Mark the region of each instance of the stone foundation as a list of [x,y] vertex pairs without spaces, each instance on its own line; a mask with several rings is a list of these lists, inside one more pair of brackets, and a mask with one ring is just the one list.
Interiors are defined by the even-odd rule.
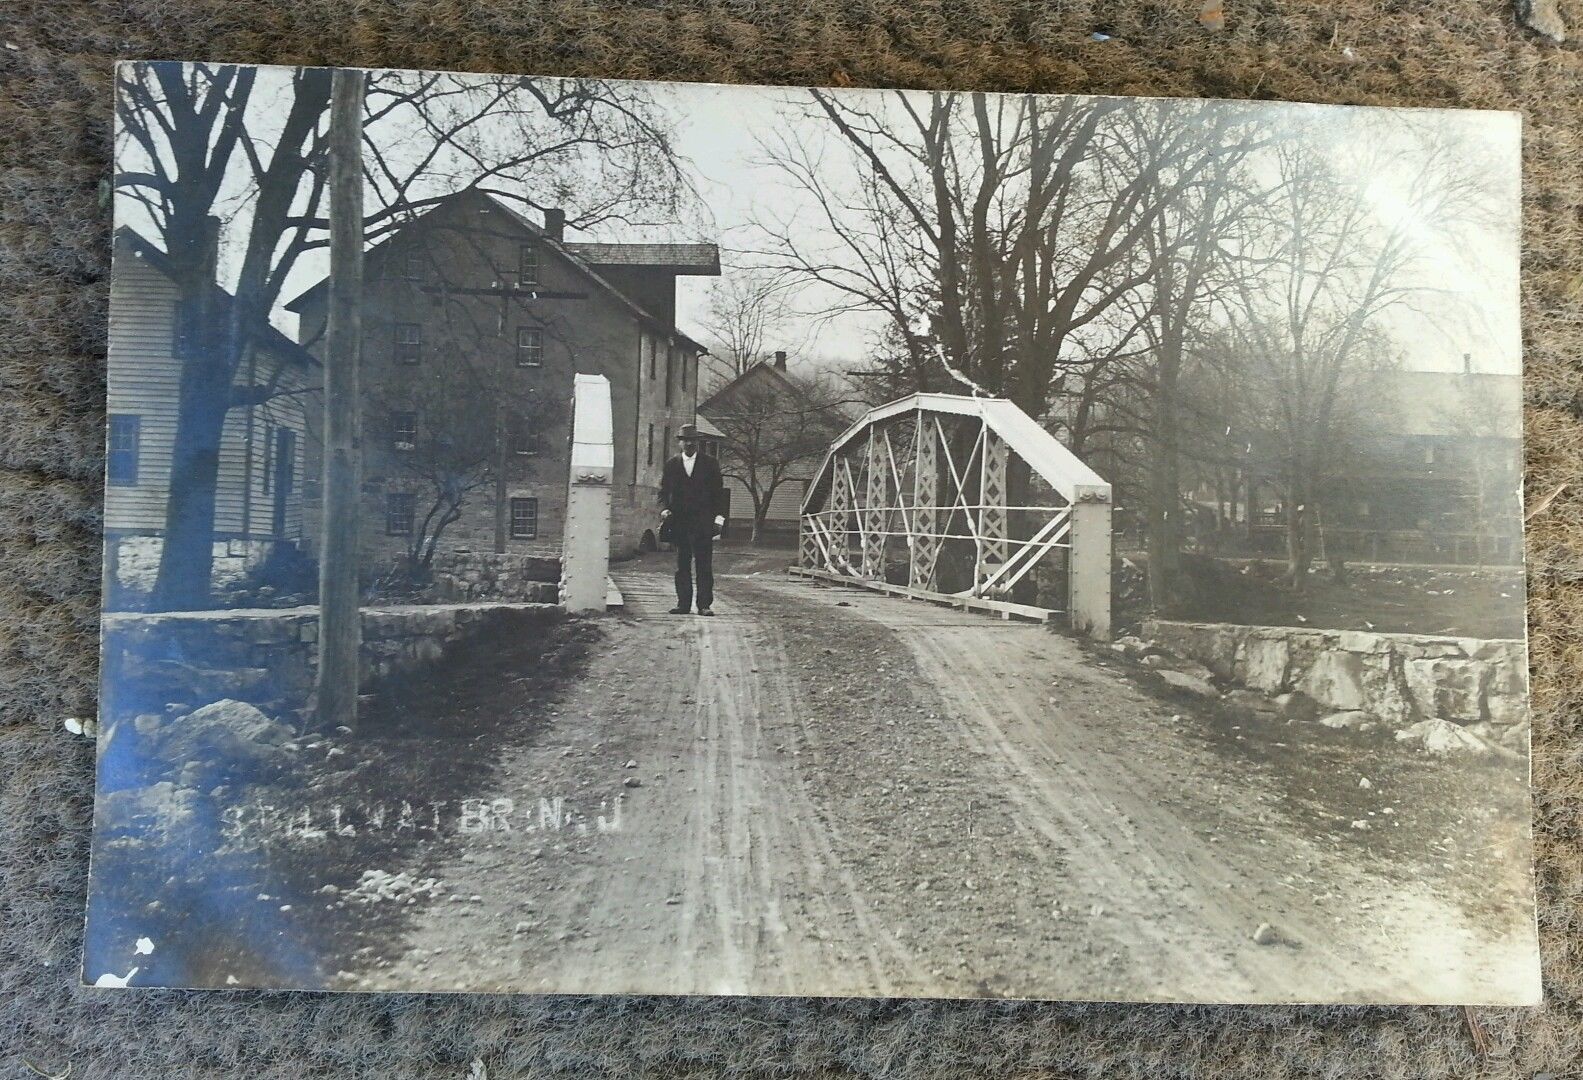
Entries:
[[1398,730],[1421,720],[1439,718],[1465,725],[1485,722],[1497,726],[1518,725],[1527,719],[1527,659],[1523,640],[1479,639],[1264,626],[1147,621],[1142,636],[1175,655],[1202,663],[1220,680],[1270,694],[1301,692],[1327,711],[1367,711]]
[[[168,711],[173,704],[191,707],[224,698],[241,700],[276,715],[305,706],[314,683],[318,659],[318,613],[316,607],[167,613],[105,613],[102,623],[103,692],[100,712],[106,720],[139,713]],[[558,606],[547,603],[472,603],[464,604],[379,606],[363,608],[362,682],[366,691],[383,679],[439,662],[449,647],[479,633],[523,633],[562,616]]]
[[555,603],[561,574],[560,557],[553,555],[526,554],[466,553],[436,553],[432,569],[435,597],[446,602],[495,601],[514,602]]

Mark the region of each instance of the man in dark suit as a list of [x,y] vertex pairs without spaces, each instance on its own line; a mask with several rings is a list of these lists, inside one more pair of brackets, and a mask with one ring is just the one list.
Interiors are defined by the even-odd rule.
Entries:
[[696,565],[697,609],[700,616],[712,616],[713,585],[712,562],[712,544],[724,528],[727,503],[725,489],[718,463],[714,459],[699,452],[700,440],[695,424],[684,424],[677,436],[682,451],[664,464],[660,489],[661,520],[667,522],[677,553],[676,589],[678,606],[670,610],[672,614],[687,614],[692,610],[694,595],[693,569]]

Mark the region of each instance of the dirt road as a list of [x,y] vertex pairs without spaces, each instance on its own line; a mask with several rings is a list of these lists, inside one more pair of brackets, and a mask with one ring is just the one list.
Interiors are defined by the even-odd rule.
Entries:
[[[1253,769],[1239,771],[1191,733],[1190,708],[1141,687],[1106,656],[1040,627],[790,579],[748,561],[722,577],[716,619],[668,616],[669,580],[657,562],[618,573],[628,609],[609,621],[601,656],[536,739],[505,751],[482,828],[456,838],[453,857],[437,871],[450,895],[418,914],[409,933],[339,981],[343,987],[581,992],[1060,997],[1150,1000],[1506,1001],[1525,990],[1518,973],[1533,937],[1518,919],[1478,917],[1424,885],[1381,875],[1294,826],[1277,791]],[[1275,940],[1255,942],[1255,929],[1268,923]]]

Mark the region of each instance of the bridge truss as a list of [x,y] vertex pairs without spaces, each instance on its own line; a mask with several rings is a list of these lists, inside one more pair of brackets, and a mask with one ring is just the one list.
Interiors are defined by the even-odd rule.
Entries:
[[[886,592],[1040,619],[1065,611],[1078,631],[1107,638],[1110,625],[1110,485],[1010,401],[953,395],[917,394],[871,410],[833,442],[808,489],[800,518],[798,571],[807,576],[867,586]],[[1049,588],[1053,575],[1064,588]]]

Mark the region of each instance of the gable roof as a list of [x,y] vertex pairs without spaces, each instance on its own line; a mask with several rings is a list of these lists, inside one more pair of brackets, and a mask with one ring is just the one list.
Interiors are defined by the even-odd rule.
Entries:
[[[177,275],[171,256],[148,239],[126,226],[116,229],[113,240],[116,254],[125,253],[144,262],[169,280],[176,281]],[[320,367],[320,361],[307,350],[270,324],[258,345],[286,360],[306,366]],[[216,310],[228,313],[235,300],[234,295],[215,282],[212,287]]]
[[759,361],[712,393],[706,400],[698,405],[698,412],[720,405],[724,405],[744,387],[755,381],[769,381],[773,389],[783,393],[801,396],[804,390],[783,371],[768,361]]
[[562,244],[564,248],[594,266],[627,267],[669,270],[679,275],[718,276],[721,272],[718,245],[706,243],[624,243],[578,242]]
[[[379,261],[402,233],[418,221],[465,198],[480,198],[493,209],[501,211],[546,247],[557,253],[577,271],[626,308],[643,324],[657,327],[703,353],[706,349],[674,326],[656,317],[599,274],[592,264],[572,249],[580,245],[569,245],[548,236],[540,225],[532,221],[504,200],[487,192],[468,190],[450,195],[426,209],[410,222],[392,232],[365,253],[365,259]],[[285,304],[287,310],[298,312],[328,286],[327,276]],[[714,247],[714,245],[602,245],[609,247],[633,246],[692,247]]]

